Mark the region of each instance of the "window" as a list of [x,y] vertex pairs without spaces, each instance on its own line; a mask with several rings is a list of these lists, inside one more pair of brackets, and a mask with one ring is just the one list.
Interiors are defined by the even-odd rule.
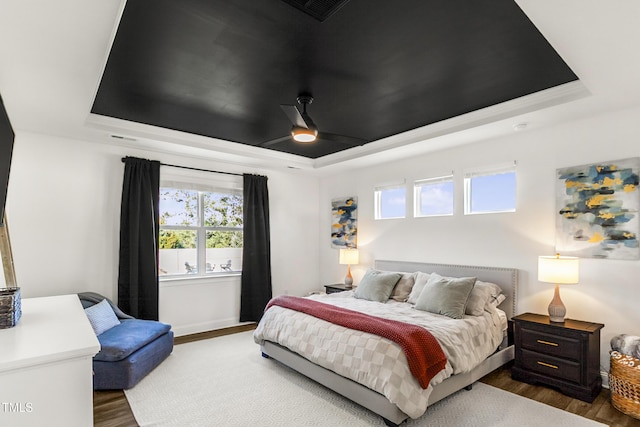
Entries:
[[405,218],[406,214],[406,189],[404,184],[399,185],[393,185],[381,187],[377,187],[375,190],[375,219],[382,219]]
[[516,212],[516,166],[514,162],[508,165],[496,166],[480,170],[470,171],[465,173],[465,214],[495,213],[502,212]]
[[454,188],[453,175],[447,176],[414,181],[414,216],[419,217],[438,216],[453,215],[454,203]]
[[242,258],[242,240],[243,224],[242,205],[243,201],[241,191],[209,189],[205,190],[188,188],[189,184],[177,186],[163,186],[160,190],[159,276],[163,279],[175,276],[199,276],[235,273],[241,272]]

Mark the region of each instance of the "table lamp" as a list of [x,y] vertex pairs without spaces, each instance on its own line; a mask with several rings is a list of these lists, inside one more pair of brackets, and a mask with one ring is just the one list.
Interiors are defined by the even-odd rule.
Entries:
[[555,284],[555,292],[552,300],[548,307],[550,321],[560,323],[564,322],[564,317],[566,313],[566,309],[560,297],[559,290],[559,284],[577,284],[579,280],[579,259],[576,257],[568,257],[557,254],[554,256],[540,256],[538,259],[538,280],[542,282]]
[[358,250],[354,248],[341,248],[339,255],[339,263],[342,265],[348,265],[347,274],[346,274],[344,283],[347,288],[351,288],[353,284],[353,279],[350,270],[350,265],[354,264],[358,264],[359,260]]

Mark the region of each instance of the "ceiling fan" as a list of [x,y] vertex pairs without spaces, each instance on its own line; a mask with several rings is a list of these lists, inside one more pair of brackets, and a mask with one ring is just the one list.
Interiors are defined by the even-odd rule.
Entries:
[[320,140],[328,141],[346,145],[353,147],[365,144],[368,141],[358,138],[324,132],[320,132],[308,113],[307,112],[307,106],[313,102],[313,97],[309,94],[304,93],[297,96],[297,101],[302,107],[302,113],[296,106],[283,104],[279,106],[292,123],[292,127],[289,135],[277,138],[260,144],[263,148],[292,139],[295,142],[301,144],[312,144]]

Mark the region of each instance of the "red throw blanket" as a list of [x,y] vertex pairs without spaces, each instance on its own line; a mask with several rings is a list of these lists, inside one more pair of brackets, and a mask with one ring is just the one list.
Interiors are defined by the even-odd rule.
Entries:
[[305,298],[289,296],[281,296],[272,299],[268,304],[265,310],[275,305],[305,313],[320,319],[349,328],[377,335],[393,341],[400,345],[406,356],[411,373],[418,381],[422,388],[427,388],[432,378],[445,367],[446,357],[439,343],[431,333],[422,327],[398,321],[381,318]]

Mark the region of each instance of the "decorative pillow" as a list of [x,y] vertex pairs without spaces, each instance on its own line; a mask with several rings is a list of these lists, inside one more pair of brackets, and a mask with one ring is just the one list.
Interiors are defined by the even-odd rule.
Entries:
[[401,277],[401,273],[380,271],[371,269],[368,269],[364,276],[356,288],[354,295],[357,298],[373,301],[381,302],[385,302],[389,299],[394,287]]
[[392,293],[390,298],[402,302],[406,302],[415,283],[416,273],[401,273],[402,275],[400,279],[395,286]]
[[407,302],[415,305],[423,289],[430,277],[430,273],[416,272],[415,281],[414,285],[408,297]]
[[465,314],[476,316],[481,316],[485,310],[485,306],[492,301],[503,292],[498,285],[491,283],[477,280],[470,294],[465,311]]
[[476,277],[456,278],[446,278],[433,273],[421,293],[415,306],[416,309],[443,315],[456,319],[463,318],[467,301],[476,281]]
[[105,299],[99,303],[85,309],[85,313],[96,335],[97,336],[110,329],[120,324],[120,322],[114,312],[108,301]]
[[502,294],[498,295],[489,302],[488,305],[493,308],[497,308],[505,299],[506,301],[506,295]]

